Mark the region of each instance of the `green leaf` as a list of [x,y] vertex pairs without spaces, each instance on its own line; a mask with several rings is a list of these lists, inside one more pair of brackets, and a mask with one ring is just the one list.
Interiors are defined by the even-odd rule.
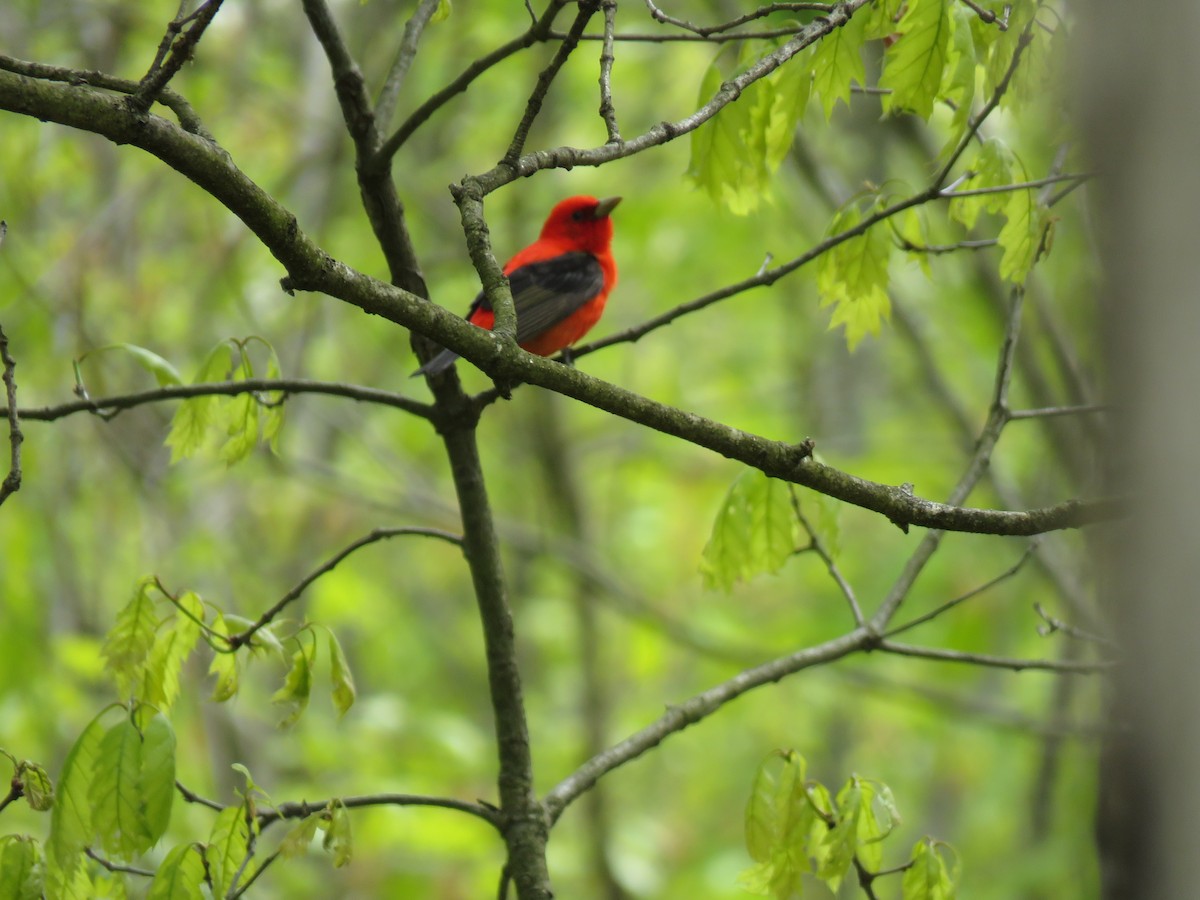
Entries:
[[135,588],[134,595],[118,615],[116,622],[108,634],[101,651],[108,661],[108,667],[116,681],[118,689],[122,696],[128,696],[141,678],[143,666],[153,645],[159,621],[151,591],[155,588],[155,579],[151,576],[140,579]]
[[225,897],[235,876],[249,852],[250,831],[246,818],[245,804],[234,807],[227,807],[218,814],[210,835],[205,854],[214,897]]
[[943,159],[958,144],[967,127],[971,115],[976,87],[977,53],[971,23],[978,18],[974,13],[961,4],[954,4],[951,19],[951,32],[940,95],[955,105],[949,137],[941,154]]
[[53,807],[54,797],[53,784],[47,772],[38,764],[28,761],[21,761],[17,766],[15,777],[19,780],[24,797],[30,808],[36,811],[47,811]]
[[272,703],[284,706],[286,713],[280,723],[280,727],[289,727],[297,721],[307,707],[311,693],[312,683],[312,671],[315,664],[316,644],[313,640],[306,646],[302,639],[297,638],[298,648],[293,654],[291,667],[285,679],[284,685],[272,696]]
[[333,702],[340,715],[344,715],[354,704],[356,697],[356,690],[352,674],[342,648],[333,631],[329,630],[329,647]]
[[[165,443],[172,449],[171,463],[193,456],[203,447],[208,430],[213,421],[219,398],[211,396],[189,398],[181,404],[173,419],[171,428]],[[194,380],[197,384],[223,380],[229,375],[233,365],[232,348],[229,343],[223,341],[211,350]]]
[[952,900],[956,897],[957,863],[953,872],[948,868],[940,849],[944,845],[929,838],[924,838],[914,846],[909,866],[905,871],[902,882],[902,900]]
[[892,91],[881,99],[885,112],[912,111],[926,120],[931,115],[947,63],[951,31],[950,4],[942,0],[908,0],[907,10],[897,26],[900,36],[886,51],[879,85]]
[[[209,674],[216,675],[216,681],[211,698],[217,702],[223,702],[233,697],[237,692],[239,684],[239,673],[238,654],[234,652],[222,652],[214,649],[213,659],[208,670]],[[230,633],[224,615],[218,611],[210,628],[215,634],[228,637]]]
[[429,24],[437,24],[449,18],[452,10],[451,0],[441,0],[429,20]]
[[156,843],[164,834],[169,824],[175,792],[176,739],[169,720],[160,712],[150,716],[142,727],[142,762],[139,780],[139,787],[150,846]]
[[227,465],[231,466],[247,457],[257,444],[258,438],[259,419],[258,415],[259,405],[255,397],[248,392],[231,398],[227,402],[228,424],[226,430],[227,438],[220,450],[220,457]]
[[818,871],[818,876],[836,893],[843,877],[850,867],[858,848],[859,819],[862,811],[862,782],[853,776],[839,792],[836,799],[836,824],[827,833],[824,842],[827,853]]
[[140,788],[143,742],[133,722],[127,715],[105,733],[98,747],[89,797],[92,806],[94,829],[102,848],[111,854],[127,859],[152,845],[149,829],[143,810],[144,799]]
[[[269,405],[262,407],[260,411],[262,422],[262,438],[270,447],[273,452],[278,452],[278,438],[283,425],[285,408],[283,392],[271,392],[266,400]],[[268,344],[269,355],[266,373],[266,379],[280,379],[282,375],[278,357],[273,346]],[[450,0],[443,0],[448,9]]]
[[[818,287],[821,307],[833,305],[830,328],[844,325],[848,347],[853,350],[866,334],[878,334],[884,320],[890,317],[888,265],[893,247],[887,228],[877,223],[862,234],[844,241],[821,256],[818,272]],[[841,233],[857,225],[863,218],[853,202],[835,216],[828,232],[830,236]]]
[[844,25],[822,38],[812,59],[813,82],[811,87],[819,94],[827,121],[831,118],[834,107],[839,99],[849,106],[852,81],[865,85],[866,78],[861,49],[865,40],[867,17],[855,15]]
[[1038,257],[1049,222],[1049,213],[1038,204],[1033,189],[1023,189],[1011,192],[1005,210],[1006,222],[998,237],[999,244],[1003,250],[998,272],[1002,278],[1014,284],[1023,284]]
[[306,853],[311,845],[322,819],[321,814],[315,814],[306,817],[296,824],[288,833],[279,846],[279,852],[285,858],[292,858]]
[[786,483],[770,479],[758,470],[748,469],[734,481],[715,519],[711,535],[702,555],[701,572],[705,585],[710,588],[717,587],[729,591],[735,582],[751,578],[761,573],[776,573],[797,548],[797,528]]
[[204,605],[195,593],[189,591],[181,595],[176,603],[192,616],[177,611],[172,624],[158,633],[143,672],[140,700],[165,712],[169,711],[179,694],[181,666],[193,650],[201,632],[201,627],[196,620],[203,621]]
[[41,900],[44,887],[42,850],[40,844],[31,836],[10,834],[0,837],[0,900]]
[[77,867],[81,850],[91,839],[93,832],[93,815],[90,797],[96,761],[105,732],[102,719],[112,707],[108,707],[96,716],[84,730],[67,755],[58,782],[58,789],[51,815],[51,827],[47,847],[49,856],[57,871],[66,876],[66,886]]
[[341,801],[335,800],[331,801],[327,819],[324,824],[325,834],[323,845],[325,850],[332,852],[334,866],[340,868],[350,863],[353,851],[351,825],[348,811]]
[[[974,174],[967,185],[972,189],[998,187],[1012,183],[1014,166],[1018,164],[1007,144],[997,138],[988,138],[969,162],[969,168]],[[949,208],[950,216],[969,229],[973,228],[981,211],[995,214],[1003,211],[1009,199],[1004,192],[952,198]]]
[[195,844],[185,844],[174,847],[167,855],[159,866],[148,892],[146,900],[203,900],[204,894],[201,888],[204,880],[204,860]]

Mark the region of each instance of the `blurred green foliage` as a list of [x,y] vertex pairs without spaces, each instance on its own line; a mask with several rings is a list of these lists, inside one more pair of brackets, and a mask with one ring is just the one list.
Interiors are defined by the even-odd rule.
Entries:
[[[173,464],[166,440],[177,403],[25,426],[24,485],[0,510],[0,743],[60,778],[69,749],[113,696],[110,630],[140,578],[149,574],[231,615],[253,620],[320,562],[378,525],[459,526],[440,441],[426,423],[397,411],[325,396],[292,397],[276,449],[238,445],[239,465],[202,452]],[[928,834],[952,843],[961,860],[964,897],[1091,898],[1097,891],[1091,831],[1095,747],[1077,727],[1095,714],[1095,687],[1085,681],[869,655],[803,673],[752,693],[605,778],[609,865],[630,897],[745,897],[736,879],[751,863],[742,835],[744,807],[761,760],[775,748],[797,748],[813,776],[834,785],[861,771],[888,784],[904,808],[895,843],[908,848]],[[508,567],[540,792],[586,759],[583,642],[593,642],[609,710],[603,733],[610,744],[742,667],[845,632],[852,617],[821,560],[809,552],[725,592],[704,587],[700,556],[738,467],[707,452],[527,386],[486,411],[479,435]],[[0,253],[0,317],[16,361],[22,406],[70,400],[75,358],[115,343],[148,349],[188,378],[220,342],[261,334],[285,375],[363,384],[424,398],[406,333],[323,296],[282,294],[279,266],[230,215],[190,183],[138,151],[8,114],[1,119],[0,212],[10,229]],[[1005,207],[925,208],[903,227],[932,246],[1000,236],[1002,246],[935,255],[890,253],[888,299],[899,316],[851,352],[819,303],[815,265],[579,362],[587,371],[641,393],[779,440],[815,438],[825,461],[856,474],[943,498],[957,479],[989,401],[1004,316],[1013,194]],[[363,550],[315,582],[289,614],[334,630],[358,690],[354,708],[314,701],[291,729],[280,730],[269,698],[299,677],[268,656],[234,671],[238,697],[215,705],[206,649],[184,661],[172,712],[179,780],[201,795],[238,805],[242,762],[275,802],[391,791],[494,800],[495,756],[479,625],[466,566],[452,545],[405,536]],[[622,278],[596,335],[604,336],[806,251],[861,189],[903,195],[927,184],[939,150],[965,124],[953,108],[931,105],[929,125],[882,114],[879,96],[849,92],[847,73],[874,84],[884,50],[876,39],[851,58],[826,41],[811,63],[832,80],[800,116],[795,143],[782,158],[774,142],[755,165],[775,170],[762,202],[731,215],[684,176],[694,161],[686,140],[595,169],[544,172],[487,198],[493,244],[501,257],[531,241],[551,204],[568,193],[623,194],[614,242]],[[350,152],[324,59],[295,4],[228,3],[175,84],[245,171],[296,213],[301,226],[335,257],[378,277],[386,271],[360,207]],[[324,827],[332,854],[299,853],[275,864],[252,889],[253,897],[492,897],[504,848],[479,820],[435,808],[334,809]],[[499,159],[551,46],[537,45],[492,69],[418,131],[396,159],[395,178],[434,300],[463,311],[478,287],[446,185]],[[1093,377],[1095,256],[1078,193],[1053,209],[1055,250],[1033,269],[1013,407],[1069,403]],[[177,4],[18,2],[0,10],[6,53],[138,79]],[[1077,652],[1060,637],[1039,637],[1034,601],[1061,612],[1066,602],[1035,564],[905,638],[975,652],[1054,658]],[[625,136],[689,114],[717,51],[700,43],[617,43],[613,98]],[[1089,484],[1081,424],[1029,421],[1008,427],[991,468],[1029,507],[1065,499]],[[519,3],[459,0],[445,21],[429,26],[400,98],[399,117],[528,21]],[[1070,138],[1043,38],[1015,95],[983,131],[1004,142],[1030,176],[1048,172]],[[882,599],[920,537],[856,508],[839,510],[837,562],[868,612]],[[904,614],[923,613],[1001,573],[1023,553],[1023,541],[952,534],[918,581]],[[603,144],[595,80],[598,43],[587,41],[563,69],[527,147]],[[376,0],[335,6],[370,86],[380,85],[413,4]],[[589,855],[592,823],[581,801],[554,828],[549,859],[559,897],[601,897]],[[165,839],[144,858],[193,877],[200,858],[178,847],[238,824],[176,797]],[[92,398],[151,387],[162,371],[131,354],[103,353],[82,367]],[[540,443],[556,427],[587,530],[564,533]],[[1014,37],[950,7],[954,39],[936,45],[952,62],[963,31],[1012,51]],[[45,814],[13,803],[0,831],[45,836]],[[1079,534],[1045,542],[1086,590]],[[688,17],[718,21],[741,6],[691,3]],[[655,28],[636,3],[616,19],[625,32]],[[579,579],[592,582],[593,620],[578,616]],[[999,491],[984,485],[970,502],[1003,506]],[[458,364],[470,390],[489,386],[480,372]],[[293,826],[274,826],[261,840],[274,848]],[[983,67],[980,89],[988,94],[1002,73]],[[34,852],[6,838],[3,860]],[[147,880],[126,876],[133,897]]]

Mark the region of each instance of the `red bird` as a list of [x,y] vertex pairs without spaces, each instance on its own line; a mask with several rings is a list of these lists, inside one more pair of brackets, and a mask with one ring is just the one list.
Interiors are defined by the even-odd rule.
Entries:
[[[590,196],[573,196],[558,203],[550,213],[537,240],[511,258],[502,270],[508,276],[517,318],[517,342],[525,351],[547,357],[576,343],[598,322],[618,275],[610,248],[614,226],[609,215],[621,200],[620,196],[599,200]],[[471,305],[465,319],[482,328],[492,330],[494,322],[493,307],[481,291]],[[445,349],[422,366],[414,375],[439,373],[452,365],[459,355]]]

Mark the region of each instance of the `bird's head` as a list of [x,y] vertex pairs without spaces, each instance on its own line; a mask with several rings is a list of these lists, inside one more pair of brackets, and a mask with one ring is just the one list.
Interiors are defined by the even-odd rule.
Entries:
[[568,198],[558,203],[551,212],[541,232],[541,237],[568,241],[579,248],[594,253],[601,253],[609,248],[613,232],[613,226],[610,214],[622,198],[612,197],[601,200],[591,196],[581,195]]

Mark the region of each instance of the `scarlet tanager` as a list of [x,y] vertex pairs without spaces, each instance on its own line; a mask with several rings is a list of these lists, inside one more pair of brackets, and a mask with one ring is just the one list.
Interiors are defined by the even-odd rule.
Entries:
[[[610,248],[614,226],[609,215],[622,198],[614,197],[601,200],[583,195],[567,198],[555,206],[543,226],[539,238],[509,260],[503,270],[509,281],[517,318],[517,342],[525,351],[547,357],[576,343],[598,322],[618,275]],[[465,319],[482,328],[492,330],[494,322],[493,307],[481,291],[471,305]],[[413,374],[436,374],[450,367],[459,356],[450,350],[442,350]]]

